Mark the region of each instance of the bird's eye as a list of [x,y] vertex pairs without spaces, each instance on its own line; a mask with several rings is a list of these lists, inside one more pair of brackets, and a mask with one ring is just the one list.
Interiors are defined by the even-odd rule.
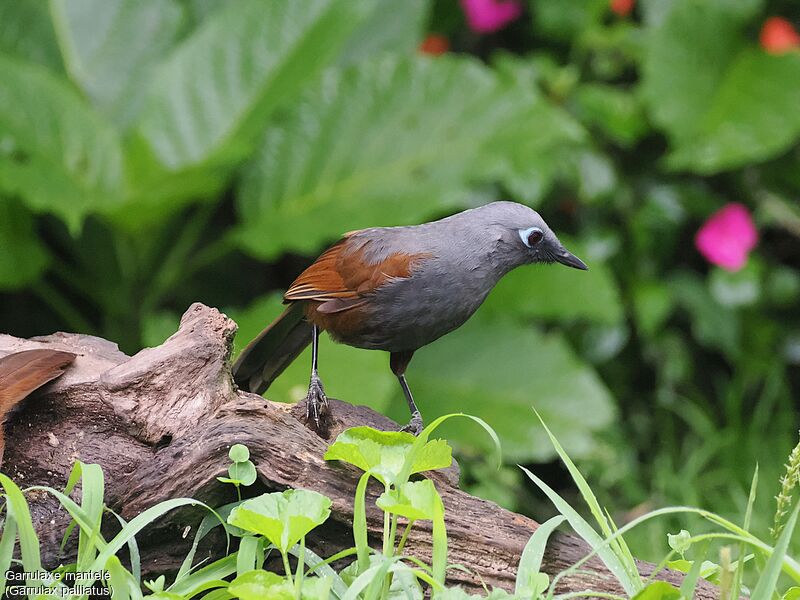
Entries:
[[544,235],[543,231],[537,227],[534,227],[518,231],[521,239],[526,246],[530,248],[534,246],[539,243],[543,239]]

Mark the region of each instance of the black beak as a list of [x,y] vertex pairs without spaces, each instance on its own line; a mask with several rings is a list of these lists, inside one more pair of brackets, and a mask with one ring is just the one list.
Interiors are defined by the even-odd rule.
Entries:
[[581,270],[588,270],[587,265],[580,259],[565,249],[563,248],[555,253],[555,260],[560,263],[567,266]]

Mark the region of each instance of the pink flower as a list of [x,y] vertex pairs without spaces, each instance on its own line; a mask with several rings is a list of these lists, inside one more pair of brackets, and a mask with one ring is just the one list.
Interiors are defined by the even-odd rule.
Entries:
[[521,3],[516,0],[461,0],[461,4],[469,26],[475,33],[490,33],[498,30],[521,15],[523,9]]
[[719,266],[730,271],[738,271],[746,264],[749,252],[756,246],[758,239],[758,233],[748,209],[744,205],[737,203],[729,203],[710,217],[703,225],[695,236],[695,245],[702,255],[711,263]]

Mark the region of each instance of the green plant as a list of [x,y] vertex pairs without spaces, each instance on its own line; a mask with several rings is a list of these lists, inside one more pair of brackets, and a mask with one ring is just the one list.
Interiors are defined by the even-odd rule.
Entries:
[[[450,417],[463,415],[447,415],[430,424],[418,438],[400,432],[382,432],[363,427],[346,430],[329,448],[325,458],[346,461],[364,470],[356,489],[353,530],[356,546],[324,559],[305,548],[305,538],[328,519],[331,500],[313,491],[297,490],[266,494],[210,510],[198,528],[193,546],[171,584],[163,574],[152,581],[141,581],[136,534],[170,509],[198,503],[188,499],[171,500],[149,509],[127,523],[120,519],[121,531],[107,542],[99,529],[104,512],[102,472],[98,466],[76,463],[64,493],[51,488],[33,487],[25,491],[45,491],[55,496],[73,518],[64,541],[75,527],[78,531],[77,562],[48,573],[41,569],[38,544],[24,494],[7,476],[0,474],[5,511],[0,546],[0,570],[4,575],[15,562],[13,553],[18,540],[23,570],[32,576],[28,583],[51,587],[53,592],[71,598],[64,574],[71,572],[108,573],[102,581],[117,598],[143,599],[142,585],[154,600],[187,600],[204,593],[204,598],[256,600],[264,597],[292,600],[423,598],[420,580],[431,587],[435,600],[462,600],[477,598],[458,588],[446,588],[447,544],[442,502],[430,479],[410,479],[416,474],[451,464],[451,448],[442,440],[430,440],[431,433]],[[796,528],[800,507],[793,508],[774,547],[749,532],[749,516],[754,504],[757,476],[753,476],[746,520],[742,527],[712,512],[690,507],[668,507],[655,510],[617,528],[554,435],[545,427],[546,432],[590,509],[599,531],[544,482],[525,468],[526,474],[552,501],[561,514],[541,524],[528,542],[520,558],[514,593],[486,589],[487,598],[521,600],[556,600],[577,594],[557,595],[554,588],[562,578],[577,573],[591,556],[599,555],[627,595],[599,594],[609,598],[648,600],[691,598],[700,577],[719,583],[723,600],[738,592],[747,564],[755,565],[753,600],[767,600],[778,595],[784,600],[796,600],[799,586],[783,589],[778,581],[782,571],[796,584],[800,583],[800,564],[788,554],[789,541]],[[646,523],[672,515],[698,515],[716,527],[718,531],[693,535],[684,530],[668,538],[670,550],[647,580],[641,578],[623,537]],[[589,544],[591,553],[552,578],[540,570],[547,542],[554,530],[566,521]],[[202,567],[192,565],[198,542],[217,526],[224,527],[227,535],[239,538],[238,550]],[[385,487],[376,504],[386,514],[381,550],[367,545],[364,492],[371,477]],[[433,522],[433,561],[431,566],[404,552],[409,530],[420,519]],[[664,565],[686,572],[681,589],[653,578]],[[285,574],[281,575],[263,569],[271,550],[278,550]],[[711,542],[722,542],[719,565],[706,559]],[[132,567],[126,568],[115,554],[127,543]],[[250,459],[238,444],[230,452],[236,464]],[[337,573],[330,564],[355,555],[351,565]],[[79,482],[83,491],[80,505],[68,496]],[[730,544],[737,544],[739,559],[732,562]],[[406,522],[402,535],[397,539],[400,518]],[[486,423],[472,417],[496,439]],[[290,555],[296,557],[296,570],[291,571]],[[0,590],[6,590],[5,575],[1,576]],[[578,595],[599,595],[590,589]]]
[[256,481],[257,477],[255,466],[249,459],[250,458],[249,449],[245,446],[241,444],[234,444],[229,451],[229,457],[232,463],[228,470],[229,477],[217,477],[220,482],[233,484],[236,488],[238,497],[241,501],[241,495],[240,486],[250,486]]

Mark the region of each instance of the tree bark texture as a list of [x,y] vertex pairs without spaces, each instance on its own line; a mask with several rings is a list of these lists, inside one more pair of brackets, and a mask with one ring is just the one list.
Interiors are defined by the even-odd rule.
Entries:
[[[146,349],[129,358],[111,342],[87,335],[61,333],[26,340],[0,334],[0,357],[27,350],[44,349],[73,353],[77,356],[60,377],[31,394],[8,418],[2,470],[21,486],[46,485],[63,489],[75,460],[102,465],[105,475],[105,503],[128,520],[159,501],[188,496],[214,506],[235,500],[232,486],[219,483],[216,478],[226,475],[229,447],[237,442],[247,445],[260,480],[246,492],[256,494],[295,487],[316,490],[333,500],[331,519],[307,539],[310,548],[324,557],[352,545],[352,507],[359,471],[348,465],[322,460],[328,444],[345,428],[365,424],[381,429],[397,429],[397,424],[367,408],[331,400],[332,424],[325,439],[305,426],[303,407],[276,403],[236,389],[230,374],[230,357],[236,324],[215,309],[194,303],[183,316],[179,330],[159,347]],[[457,466],[430,475],[444,501],[449,542],[449,562],[466,566],[472,573],[450,570],[450,582],[474,591],[481,590],[480,581],[512,591],[521,552],[538,523],[459,490]],[[187,552],[204,511],[194,508],[171,512],[138,536],[145,576],[175,571]],[[44,564],[51,568],[70,559],[76,549],[69,543],[63,555],[58,546],[70,518],[53,498],[43,493],[27,494],[41,543]],[[588,546],[574,535],[558,534],[551,538],[542,568],[552,576],[589,554]],[[581,574],[560,580],[559,591],[591,590],[621,594],[619,584],[595,557],[583,566]],[[431,553],[430,528],[417,522],[410,536],[406,551],[428,561]],[[374,501],[380,491],[375,487],[369,490],[368,519],[372,543],[377,547],[384,520]],[[197,558],[222,556],[226,548],[220,537],[210,536]],[[716,588],[702,581],[696,592],[699,599],[716,597]],[[681,574],[665,570],[656,577],[678,584]],[[649,576],[654,566],[641,562],[641,572]]]

